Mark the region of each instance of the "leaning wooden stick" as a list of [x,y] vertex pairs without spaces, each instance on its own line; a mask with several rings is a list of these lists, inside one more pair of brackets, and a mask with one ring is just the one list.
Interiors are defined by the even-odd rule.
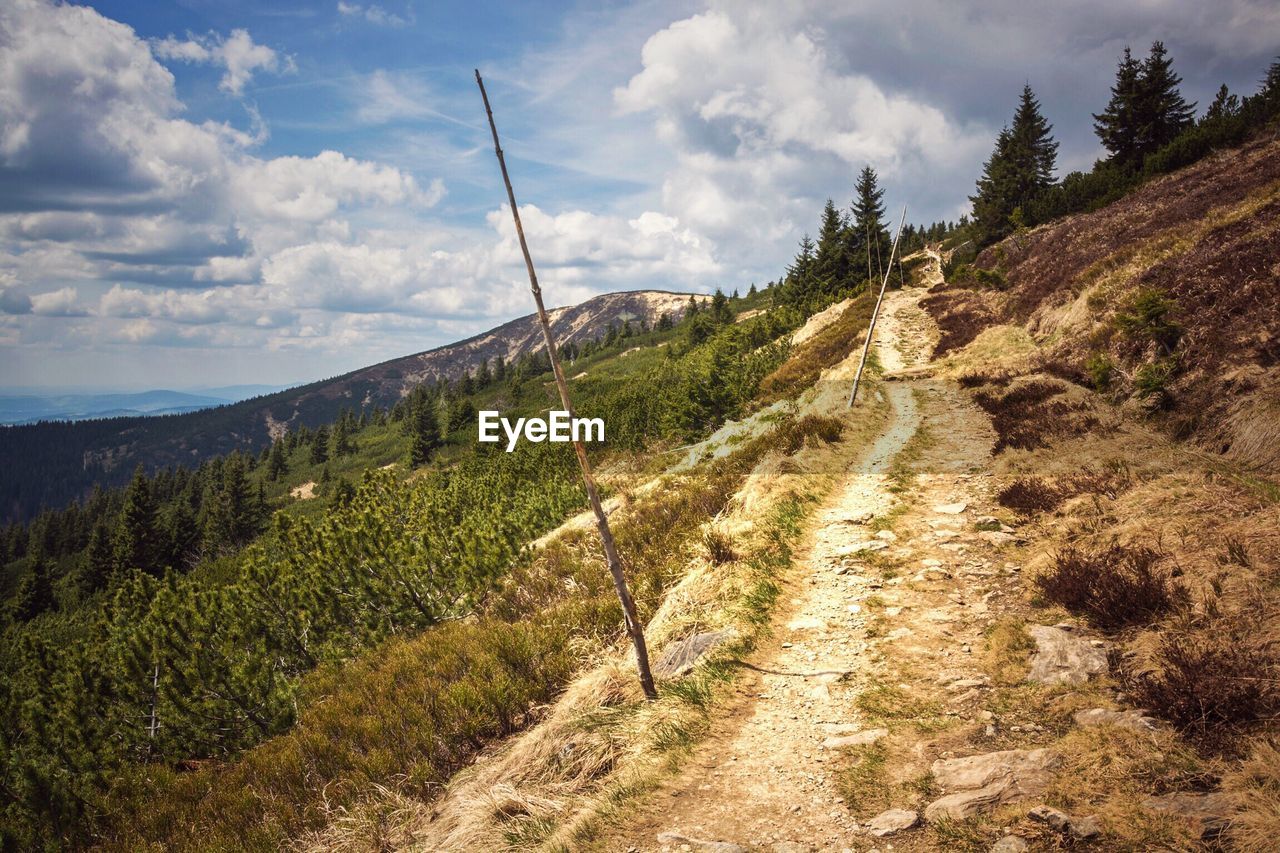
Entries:
[[[582,441],[574,440],[573,444],[616,591],[622,606],[626,628],[634,647],[641,686],[647,699],[654,700],[657,694],[650,668],[643,630],[638,621],[634,601],[630,595],[616,547]],[[477,68],[475,74],[487,115],[519,242],[522,250],[541,327],[562,405],[571,419],[576,417],[544,305],[533,262],[527,244],[493,115],[481,76]]]
[[881,288],[872,314],[867,332],[861,359],[855,378],[848,403],[849,409],[853,406],[867,360],[879,312],[884,296],[889,276],[892,270],[893,259],[896,253],[906,214],[905,205],[891,250],[888,269],[884,270]]

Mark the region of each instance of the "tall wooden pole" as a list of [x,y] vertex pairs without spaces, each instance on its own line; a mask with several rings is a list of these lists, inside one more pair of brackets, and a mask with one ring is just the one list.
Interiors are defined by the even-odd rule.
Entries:
[[892,269],[892,265],[905,219],[906,208],[905,205],[893,243],[889,260],[889,268],[883,271],[882,283],[867,332],[860,364],[851,391],[848,403],[849,409],[853,406],[867,359],[879,312],[886,288],[888,279]]
[[[640,683],[647,699],[654,700],[657,694],[650,668],[643,629],[638,620],[633,599],[629,591],[606,514],[603,508],[584,445],[575,439],[573,444],[615,588],[623,610],[626,628],[635,650]],[[562,404],[571,419],[576,417],[544,305],[534,266],[526,240],[493,115],[481,76],[477,68],[475,74],[485,107],[497,157],[506,189],[518,239],[522,250],[544,339]]]

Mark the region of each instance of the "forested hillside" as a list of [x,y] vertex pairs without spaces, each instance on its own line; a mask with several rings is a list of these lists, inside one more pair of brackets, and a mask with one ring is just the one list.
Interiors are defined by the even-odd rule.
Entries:
[[[344,408],[370,414],[374,408],[389,409],[416,385],[477,372],[483,363],[498,371],[535,352],[541,346],[532,314],[466,340],[269,395],[183,415],[97,419],[73,423],[58,422],[0,428],[0,464],[7,473],[0,483],[0,521],[27,520],[42,509],[58,509],[73,500],[88,500],[95,485],[108,487],[126,484],[138,464],[150,472],[166,467],[193,468],[214,457],[237,451],[255,454],[284,432],[333,423]],[[551,312],[557,342],[580,346],[605,335],[610,327],[653,328],[665,313],[670,321],[680,318],[689,296],[653,290],[605,295]]]
[[[448,691],[479,689],[486,667],[497,667],[487,698],[466,701],[472,722],[449,717],[462,709],[428,704],[422,712],[441,715],[432,726],[477,726],[473,735],[449,734],[448,753],[515,724],[529,698],[552,688],[570,662],[556,646],[568,632],[616,630],[615,605],[607,595],[564,603],[568,609],[544,625],[524,597],[546,590],[507,588],[505,579],[530,559],[525,546],[583,503],[570,450],[556,445],[526,445],[512,455],[473,441],[476,407],[496,407],[512,417],[542,412],[555,400],[545,355],[527,353],[511,362],[486,360],[459,379],[424,382],[389,409],[345,410],[334,423],[292,428],[256,455],[233,452],[194,469],[136,470],[129,487],[7,529],[5,582],[3,788],[7,795],[6,840],[83,843],[101,832],[130,833],[141,826],[112,817],[120,808],[134,809],[134,786],[153,773],[228,760],[245,748],[288,731],[330,688],[325,680],[348,659],[438,625],[440,655],[497,654],[488,664],[466,664],[447,679]],[[583,332],[561,347],[572,366],[575,401],[581,415],[603,416],[610,429],[606,445],[593,450],[605,463],[695,440],[751,408],[762,380],[788,356],[785,334],[810,312],[867,285],[848,277],[837,287],[805,270],[813,259],[803,251],[796,271],[779,286],[698,301],[685,297],[653,322],[623,320],[592,339]],[[824,251],[846,251],[845,230]],[[456,619],[478,613],[483,621],[463,628]]]

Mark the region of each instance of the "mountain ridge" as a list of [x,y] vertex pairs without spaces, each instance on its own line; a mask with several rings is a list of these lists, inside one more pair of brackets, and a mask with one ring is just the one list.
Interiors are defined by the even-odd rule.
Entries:
[[[166,466],[194,466],[206,459],[236,451],[256,452],[288,430],[334,422],[342,409],[388,408],[420,383],[455,379],[498,356],[509,361],[542,348],[541,331],[535,314],[524,315],[466,339],[263,396],[182,414],[137,416],[11,426],[0,430],[0,463],[8,473],[0,489],[0,520],[12,521],[31,517],[43,507],[59,507],[88,495],[96,484],[108,487],[122,485],[138,463],[151,471]],[[547,311],[557,343],[582,342],[603,334],[609,326],[631,320],[654,324],[664,312],[677,320],[693,294],[652,289],[601,294],[579,303]]]

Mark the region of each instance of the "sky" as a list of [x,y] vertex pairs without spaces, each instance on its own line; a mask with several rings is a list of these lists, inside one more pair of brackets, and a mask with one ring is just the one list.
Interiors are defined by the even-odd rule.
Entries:
[[1167,42],[1187,97],[1205,107],[1220,84],[1249,95],[1280,48],[1280,5],[1268,0],[1078,0],[1053,4],[1031,0],[780,0],[616,3],[197,0],[71,3],[7,0],[0,4],[0,387],[65,386],[128,389],[309,381],[458,340],[531,311],[532,303],[472,70],[484,73],[545,297],[551,305],[573,304],[598,293],[641,288],[726,292],[777,279],[828,197],[847,207],[857,170],[876,168],[895,216],[904,204],[915,223],[957,218],[1024,82],[1033,86],[1061,144],[1058,172],[1087,169],[1101,154],[1089,117],[1105,105],[1118,56],[1127,43],[1143,54],[1155,38]]

